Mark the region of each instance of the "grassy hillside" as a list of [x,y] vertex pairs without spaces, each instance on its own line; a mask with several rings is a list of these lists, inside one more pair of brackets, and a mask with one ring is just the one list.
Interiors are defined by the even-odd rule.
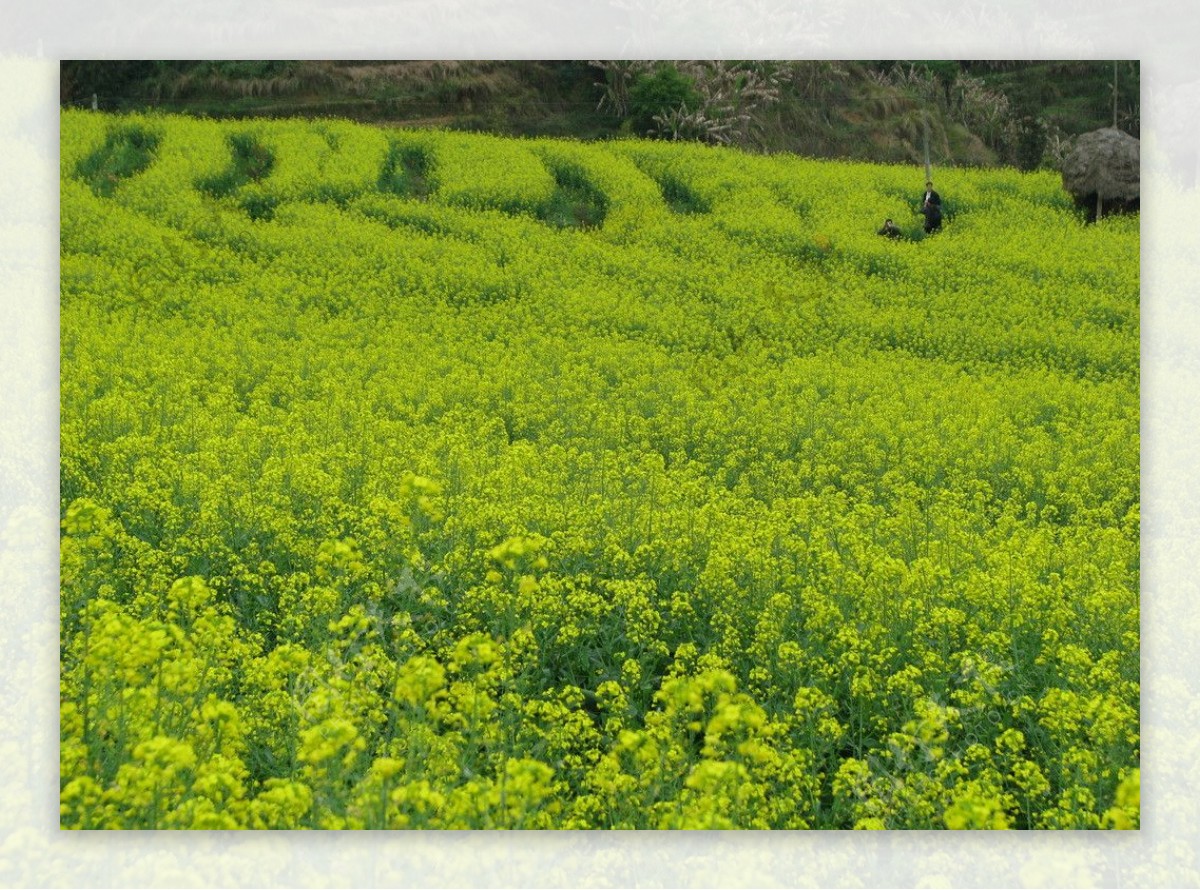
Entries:
[[1140,64],[1135,61],[1081,61],[1069,62],[1033,61],[1022,63],[968,63],[965,68],[989,86],[1004,93],[1013,105],[1026,113],[1036,113],[1065,132],[1075,134],[1113,124],[1113,95],[1114,67],[1117,91],[1116,125],[1135,136],[1140,134]]
[[[728,142],[750,150],[890,162],[922,162],[927,135],[933,162],[942,165],[1054,165],[1075,135],[1112,123],[1111,62],[889,62],[640,63],[427,61],[423,62],[79,62],[62,63],[62,99],[69,105],[89,105],[94,94],[102,110],[160,109],[212,116],[338,116],[366,122],[448,128],[529,136],[550,135],[594,139],[633,134]],[[1137,62],[1120,63],[1120,125],[1137,136],[1139,83]],[[682,104],[693,114],[691,120],[655,123],[655,116],[676,113]]]

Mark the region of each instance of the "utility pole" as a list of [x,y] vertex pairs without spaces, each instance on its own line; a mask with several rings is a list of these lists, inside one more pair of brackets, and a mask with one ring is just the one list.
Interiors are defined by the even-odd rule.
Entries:
[[1113,60],[1114,69],[1112,90],[1113,94],[1113,128],[1116,129],[1118,125],[1117,121],[1118,107],[1118,60]]
[[923,116],[924,157],[925,173],[925,182],[931,181],[931,167],[929,149],[929,140],[928,111]]

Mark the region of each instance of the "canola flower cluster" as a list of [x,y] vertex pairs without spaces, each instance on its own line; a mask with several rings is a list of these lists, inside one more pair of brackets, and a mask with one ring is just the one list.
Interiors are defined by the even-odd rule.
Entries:
[[[1001,170],[939,172],[949,215],[943,233],[919,238],[912,170],[634,140],[601,144],[378,129],[339,121],[218,121],[63,111],[61,125],[61,826],[69,828],[1137,828],[1139,811],[1139,242],[1136,216],[1083,225],[1053,176]],[[873,234],[886,215],[916,232],[900,243]]]

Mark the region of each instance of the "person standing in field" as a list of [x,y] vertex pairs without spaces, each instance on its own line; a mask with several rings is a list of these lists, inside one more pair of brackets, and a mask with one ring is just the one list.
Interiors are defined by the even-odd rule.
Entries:
[[924,230],[927,235],[940,230],[942,221],[942,214],[941,199],[938,193],[934,190],[932,181],[927,181],[920,211],[925,216]]

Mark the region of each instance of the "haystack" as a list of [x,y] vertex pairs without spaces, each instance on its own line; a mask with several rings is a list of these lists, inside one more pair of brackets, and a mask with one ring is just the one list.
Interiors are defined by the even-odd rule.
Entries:
[[1062,163],[1063,187],[1073,195],[1077,204],[1087,208],[1091,219],[1100,218],[1106,210],[1138,210],[1140,195],[1140,144],[1139,140],[1115,128],[1104,128],[1080,135],[1075,147]]

